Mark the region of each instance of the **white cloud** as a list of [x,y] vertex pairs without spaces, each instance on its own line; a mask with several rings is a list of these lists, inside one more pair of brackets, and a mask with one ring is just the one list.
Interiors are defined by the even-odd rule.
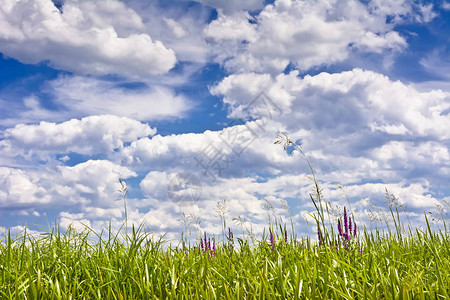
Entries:
[[186,75],[179,75],[169,79],[163,76],[160,81],[153,84],[148,84],[141,82],[116,81],[114,82],[91,77],[71,76],[61,76],[56,79],[46,82],[43,88],[47,94],[52,96],[52,100],[57,109],[45,107],[46,100],[31,94],[14,103],[0,99],[0,105],[4,105],[4,116],[0,121],[1,126],[9,127],[22,123],[36,123],[41,121],[60,122],[73,118],[80,118],[92,115],[103,115],[108,114],[123,117],[128,117],[138,121],[165,120],[185,117],[197,104],[181,94],[175,93],[173,89],[165,84],[179,85],[182,81],[187,79]]
[[21,124],[17,125],[13,128],[6,129],[3,134],[5,139],[0,142],[0,148],[4,154],[8,156],[40,154],[46,156],[51,153],[66,153],[73,152],[84,154],[108,153],[118,148],[122,148],[124,142],[130,142],[140,138],[155,134],[156,130],[147,125],[128,118],[108,115],[101,116],[92,116],[84,118],[80,120],[74,119],[59,124],[46,122],[44,121],[37,125],[29,125]]
[[165,47],[160,41],[153,41],[151,37],[143,31],[144,27],[140,16],[121,2],[112,0],[98,1],[94,3],[87,1],[68,1],[63,4],[61,13],[50,0],[24,1],[7,0],[0,10],[0,51],[7,56],[15,58],[24,63],[36,63],[47,61],[56,68],[80,74],[91,74],[95,75],[118,74],[133,77],[147,77],[152,75],[166,73],[175,65],[176,59],[174,51]]
[[446,178],[450,175],[450,155],[447,145],[436,142],[425,142],[421,143],[405,142],[392,141],[372,150],[372,157],[378,162],[380,166],[388,166],[397,173],[399,177],[412,177],[412,173],[419,172],[419,176],[423,176],[427,173],[433,173],[439,177]]
[[450,79],[450,75],[448,74],[448,70],[450,67],[450,54],[449,56],[450,51],[445,51],[445,49],[435,49],[428,54],[419,61],[422,66],[431,74],[434,76],[440,77],[444,84],[448,86],[448,80]]
[[260,9],[264,7],[264,0],[249,0],[245,1],[237,0],[194,0],[205,4],[203,5],[208,5],[224,11],[226,13],[231,13],[244,10],[248,10],[251,11]]
[[[150,1],[130,0],[125,3],[140,14],[146,32],[154,38],[163,42],[165,46],[176,52],[177,61],[193,63],[197,69],[198,65],[202,65],[209,60],[208,46],[204,40],[202,34],[203,27],[207,23],[210,16],[210,9],[197,6],[192,6],[192,4],[178,2],[177,5],[163,5],[164,1]],[[171,79],[176,73],[172,72],[162,81],[164,82]]]
[[450,10],[450,2],[444,1],[442,4],[442,8],[445,10]]
[[386,50],[392,50],[399,51],[406,47],[406,40],[393,30],[393,24],[386,24],[387,15],[408,13],[412,9],[408,6],[400,6],[393,12],[368,7],[357,1],[330,1],[326,2],[308,1],[282,0],[266,6],[255,18],[255,22],[249,23],[249,15],[241,12],[228,15],[221,15],[207,26],[204,31],[205,37],[211,41],[213,45],[217,45],[218,53],[217,59],[224,64],[227,69],[234,72],[242,72],[249,71],[279,73],[291,62],[304,71],[314,66],[327,65],[346,60],[353,51],[373,52],[380,53]]
[[225,41],[229,42],[248,41],[255,41],[257,32],[255,27],[248,21],[254,19],[246,12],[238,12],[230,16],[222,14],[220,14],[217,19],[212,22],[206,27],[204,32],[206,37],[210,39],[215,42]]
[[51,203],[51,196],[49,195],[47,190],[38,184],[39,178],[36,174],[29,174],[19,169],[0,167],[0,207],[18,208],[33,205],[39,206]]
[[235,116],[243,116],[236,113],[242,111],[261,90],[265,90],[267,94],[284,113],[282,117],[283,123],[297,131],[299,124],[305,128],[328,134],[355,134],[358,130],[362,135],[366,128],[366,134],[376,131],[392,134],[400,134],[427,137],[431,136],[436,139],[450,139],[449,135],[445,128],[450,125],[450,119],[448,111],[450,107],[449,94],[439,90],[435,90],[428,92],[419,92],[412,86],[408,86],[398,81],[394,82],[385,76],[369,71],[355,69],[351,71],[333,74],[323,73],[313,76],[306,75],[303,79],[298,77],[298,71],[293,71],[287,75],[281,74],[271,79],[263,74],[244,74],[230,75],[217,85],[211,88],[211,92],[216,95],[223,95],[225,103],[229,104]]
[[429,22],[437,16],[437,15],[433,10],[433,4],[431,3],[424,5],[419,4],[418,6],[419,12],[420,10],[421,15],[417,17],[417,21],[420,22],[425,22],[425,23]]
[[[117,191],[119,187],[119,178],[124,179],[137,176],[136,173],[127,168],[105,160],[90,160],[72,167],[66,166],[62,166],[41,168],[38,170],[23,170],[12,168],[0,167],[0,206],[12,209],[17,208],[31,208],[35,209],[38,207],[87,207],[92,206],[100,208],[114,208],[121,207],[122,203],[114,201],[120,196]],[[91,217],[95,216],[91,213]]]
[[90,220],[86,219],[82,219],[82,214],[73,214],[66,212],[61,212],[59,215],[59,226],[64,229],[68,229],[71,228],[71,229],[76,231],[81,232],[88,230],[90,230],[92,225],[91,224]]
[[131,89],[127,89],[119,87],[114,83],[95,79],[87,77],[62,77],[52,81],[49,84],[56,98],[55,101],[62,106],[65,106],[72,114],[81,115],[109,114],[126,117],[141,121],[148,120],[175,118],[183,117],[194,105],[182,95],[176,95],[171,89],[161,86],[152,86],[151,88]]

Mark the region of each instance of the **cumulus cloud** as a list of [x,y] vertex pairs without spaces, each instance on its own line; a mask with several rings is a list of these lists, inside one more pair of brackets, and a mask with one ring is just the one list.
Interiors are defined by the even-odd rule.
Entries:
[[39,206],[45,204],[49,204],[51,201],[51,197],[47,192],[47,190],[38,184],[39,178],[36,174],[29,174],[19,169],[0,167],[0,206],[2,207],[15,208],[13,207],[19,208],[25,206],[34,205]]
[[0,10],[0,51],[5,55],[16,59],[24,63],[32,63],[47,62],[55,68],[79,74],[91,74],[95,75],[116,74],[134,77],[147,77],[152,75],[166,73],[175,65],[176,59],[174,51],[165,47],[161,41],[155,41],[145,32],[141,17],[122,2],[111,0],[99,1],[94,3],[89,1],[68,1],[63,4],[60,11],[51,0],[30,1],[26,0],[21,1],[7,0]]
[[[300,78],[297,71],[275,77],[254,73],[230,75],[217,85],[211,88],[211,93],[223,96],[223,101],[229,105],[231,117],[237,118],[252,114],[252,110],[245,109],[260,90],[264,90],[270,98],[284,113],[280,116],[274,115],[271,123],[281,131],[286,130],[292,138],[300,138],[306,149],[310,159],[324,177],[331,181],[351,184],[365,180],[382,180],[386,183],[395,182],[406,178],[412,182],[421,182],[425,179],[431,180],[436,184],[443,184],[443,178],[448,178],[448,150],[450,137],[446,129],[449,125],[450,94],[439,90],[421,92],[398,81],[392,81],[384,75],[358,69],[352,71],[332,74],[324,73]],[[285,171],[282,161],[278,160],[279,168]],[[259,162],[267,161],[259,158]],[[257,118],[258,114],[252,116]]]
[[59,124],[42,121],[37,125],[31,125],[19,124],[12,128],[6,129],[3,133],[4,140],[0,141],[0,148],[5,155],[12,156],[20,155],[29,156],[35,153],[41,157],[40,153],[45,156],[52,153],[68,153],[73,152],[91,155],[101,153],[107,153],[119,148],[122,148],[124,143],[133,141],[139,138],[155,134],[156,130],[147,125],[128,118],[109,115],[104,115],[100,116],[92,116],[84,118],[80,120],[74,119]]
[[280,74],[274,78],[264,74],[257,74],[251,73],[230,75],[217,85],[211,88],[211,92],[216,95],[224,95],[223,101],[231,107],[233,117],[243,117],[241,112],[249,103],[249,99],[253,99],[259,91],[265,90],[267,94],[284,112],[283,118],[288,120],[283,122],[290,125],[299,124],[305,129],[319,131],[327,131],[328,135],[340,136],[358,131],[372,134],[379,132],[391,135],[404,135],[430,137],[440,140],[448,140],[450,137],[445,129],[450,121],[448,111],[450,107],[449,94],[439,90],[435,90],[428,92],[419,92],[412,86],[408,86],[398,81],[393,82],[386,76],[376,73],[359,69],[335,74],[323,73],[313,76],[308,75],[303,78],[298,77],[298,71],[293,71],[288,74]]
[[105,160],[90,160],[86,162],[78,164],[72,167],[68,166],[59,166],[55,168],[48,167],[37,170],[22,170],[15,168],[0,167],[0,206],[10,208],[8,209],[47,207],[83,207],[92,206],[100,208],[113,208],[122,205],[114,200],[119,196],[117,192],[119,179],[124,179],[137,176],[136,173],[127,168]]
[[227,69],[234,72],[252,71],[277,73],[283,71],[290,62],[300,69],[305,70],[315,66],[328,65],[345,60],[354,51],[381,53],[386,50],[400,51],[406,47],[406,40],[393,30],[393,25],[386,22],[386,16],[405,14],[410,11],[410,7],[406,5],[398,7],[393,11],[388,12],[383,9],[374,10],[377,6],[369,7],[357,1],[333,1],[329,2],[280,0],[271,5],[267,5],[253,20],[248,14],[240,12],[229,15],[220,14],[218,19],[210,23],[204,30],[205,37],[220,49],[217,59],[224,64]]
[[58,167],[61,179],[53,188],[60,196],[64,196],[70,203],[94,204],[99,207],[108,208],[115,204],[117,197],[117,187],[119,180],[137,176],[137,174],[129,169],[106,160],[90,160],[72,167],[68,166],[62,166]]

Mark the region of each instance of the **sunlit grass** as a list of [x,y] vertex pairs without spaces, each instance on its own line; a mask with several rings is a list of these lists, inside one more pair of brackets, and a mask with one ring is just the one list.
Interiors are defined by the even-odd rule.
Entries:
[[149,241],[148,234],[135,228],[127,241],[112,235],[94,242],[88,238],[88,233],[60,232],[56,230],[45,236],[34,238],[25,232],[21,237],[13,239],[8,234],[0,246],[0,292],[1,298],[56,299],[116,299],[129,298],[146,299],[169,298],[226,298],[257,298],[350,299],[407,299],[448,298],[449,289],[450,251],[449,237],[443,233],[423,232],[418,230],[402,238],[365,231],[360,232],[358,240],[348,246],[319,244],[308,239],[286,241],[281,233],[275,235],[273,248],[269,239],[261,240],[253,247],[246,241],[239,247],[230,242],[237,242],[234,238],[217,244],[215,253],[197,248],[164,248],[161,241]]

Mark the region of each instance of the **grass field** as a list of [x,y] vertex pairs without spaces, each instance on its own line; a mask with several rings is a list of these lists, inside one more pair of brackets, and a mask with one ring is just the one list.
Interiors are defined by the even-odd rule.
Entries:
[[5,299],[175,299],[254,299],[355,299],[448,299],[450,282],[450,249],[449,236],[443,233],[415,231],[401,237],[373,232],[360,232],[347,243],[338,235],[330,245],[325,242],[315,243],[307,239],[293,240],[288,236],[287,241],[282,231],[274,233],[252,245],[249,240],[237,240],[228,233],[226,241],[214,243],[210,240],[192,247],[164,248],[162,241],[149,241],[148,234],[138,228],[129,233],[129,240],[114,236],[92,242],[89,237],[92,233],[60,233],[56,230],[38,238],[23,233],[21,237],[13,239],[8,235],[0,245],[0,296]]
[[[0,244],[0,298],[5,299],[449,299],[450,289],[450,246],[446,220],[442,220],[443,230],[432,230],[426,214],[423,215],[428,226],[425,230],[406,228],[401,223],[398,210],[394,207],[389,207],[394,226],[392,231],[357,229],[349,211],[336,223],[330,224],[326,216],[328,208],[321,199],[320,189],[314,176],[315,192],[310,196],[316,208],[315,218],[319,241],[308,238],[297,238],[295,234],[286,230],[287,225],[276,221],[267,225],[267,233],[255,240],[250,234],[237,239],[231,230],[225,230],[221,240],[216,240],[205,233],[191,245],[180,243],[177,247],[167,246],[163,240],[153,240],[143,227],[118,230],[115,234],[110,228],[99,234],[89,229],[81,232],[70,230],[61,233],[57,226],[46,234],[38,236],[28,234],[26,230],[14,238],[8,230]],[[283,146],[290,144],[288,138]]]

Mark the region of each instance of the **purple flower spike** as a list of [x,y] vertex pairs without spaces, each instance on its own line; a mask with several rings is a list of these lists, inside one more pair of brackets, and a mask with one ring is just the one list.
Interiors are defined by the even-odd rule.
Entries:
[[354,237],[356,237],[357,231],[357,227],[355,223],[354,228],[354,235],[353,233]]
[[342,238],[343,237],[343,233],[342,226],[340,219],[338,219],[338,228],[339,234]]
[[319,227],[317,234],[318,233],[319,244],[320,243],[322,243],[323,242],[322,235]]
[[215,256],[216,256],[216,249],[215,240],[213,237],[213,244],[212,255]]
[[284,234],[285,236],[285,242],[288,243],[287,231],[285,230]]
[[348,221],[347,216],[346,207],[344,207],[344,228],[346,235],[348,232]]

